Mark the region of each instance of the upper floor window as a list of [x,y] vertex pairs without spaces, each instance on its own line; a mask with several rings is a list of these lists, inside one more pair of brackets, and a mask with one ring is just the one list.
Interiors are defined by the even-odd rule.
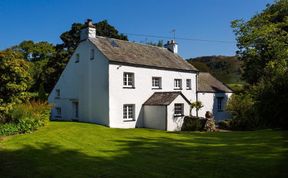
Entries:
[[56,89],[56,98],[60,98],[60,89]]
[[222,112],[223,110],[223,101],[224,97],[217,97],[217,108],[218,112]]
[[155,89],[161,89],[161,77],[152,77],[152,88]]
[[182,88],[182,80],[180,79],[174,79],[174,89],[179,90],[183,89]]
[[93,60],[95,56],[94,57],[95,53],[94,55],[95,51],[96,50],[92,49],[90,51],[90,60]]
[[133,104],[124,104],[123,107],[123,117],[124,121],[128,121],[135,120],[134,118],[135,114],[134,115],[135,111],[135,105]]
[[76,57],[75,63],[78,63],[80,60],[80,54],[78,53],[77,52]]
[[175,103],[174,106],[174,116],[183,116],[184,114],[184,104],[182,103]]
[[135,84],[134,79],[134,73],[132,73],[124,72],[123,77],[123,86],[126,88],[134,88]]
[[191,79],[186,79],[186,88],[187,90],[191,90]]

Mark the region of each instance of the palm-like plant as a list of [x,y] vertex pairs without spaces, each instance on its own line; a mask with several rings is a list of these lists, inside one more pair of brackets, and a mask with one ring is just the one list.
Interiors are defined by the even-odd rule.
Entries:
[[201,101],[196,101],[192,103],[191,102],[190,109],[190,116],[192,116],[192,111],[195,107],[196,111],[196,117],[198,117],[198,111],[203,107],[204,107]]

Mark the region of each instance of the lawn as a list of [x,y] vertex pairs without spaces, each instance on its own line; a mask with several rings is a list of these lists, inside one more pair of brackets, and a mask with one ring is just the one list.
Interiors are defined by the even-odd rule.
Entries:
[[172,133],[161,131],[146,129],[113,129],[93,124],[69,122],[51,122],[48,126],[37,131],[31,134],[13,136],[0,138],[0,177],[76,177],[174,177],[231,177],[235,178],[240,177],[246,178],[251,177],[288,177],[288,131],[275,131],[269,130],[245,132],[199,133],[201,132],[181,133]]

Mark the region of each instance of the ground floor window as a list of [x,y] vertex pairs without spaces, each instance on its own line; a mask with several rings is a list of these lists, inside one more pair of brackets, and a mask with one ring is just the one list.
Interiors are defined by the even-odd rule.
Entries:
[[123,107],[123,119],[124,121],[128,121],[135,120],[135,105],[133,104],[124,104]]
[[57,107],[55,108],[56,112],[56,117],[61,117],[62,114],[61,107]]
[[182,103],[175,103],[174,106],[174,116],[180,116],[184,115],[184,104]]
[[222,112],[223,110],[223,98],[225,97],[217,97],[217,108],[218,112]]

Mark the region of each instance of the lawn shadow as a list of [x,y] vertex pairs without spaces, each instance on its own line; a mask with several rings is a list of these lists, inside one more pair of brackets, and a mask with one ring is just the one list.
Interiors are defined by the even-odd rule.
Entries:
[[[72,149],[65,149],[59,145],[54,144],[40,143],[35,146],[28,145],[16,150],[10,150],[0,149],[0,177],[97,177],[288,177],[286,169],[288,160],[287,145],[287,132],[283,137],[278,134],[259,134],[256,132],[252,132],[248,136],[239,132],[235,132],[232,138],[231,134],[221,133],[212,134],[194,133],[177,134],[177,137],[166,136],[158,137],[128,137],[124,139],[114,139],[110,141],[117,146],[116,150],[111,149],[107,150],[98,150],[99,156],[91,155],[82,150]],[[269,140],[265,137],[270,135]],[[279,145],[280,142],[285,145]]]

